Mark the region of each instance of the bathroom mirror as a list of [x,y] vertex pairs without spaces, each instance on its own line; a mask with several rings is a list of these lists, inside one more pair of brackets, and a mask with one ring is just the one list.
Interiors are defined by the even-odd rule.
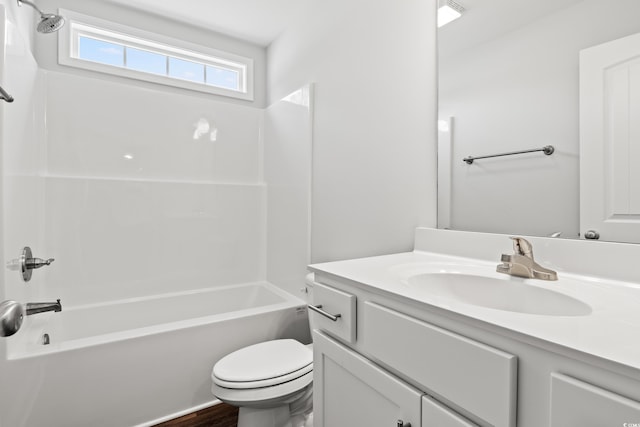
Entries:
[[[580,164],[580,109],[593,101],[580,98],[580,51],[640,32],[640,1],[631,0],[454,0],[464,9],[460,17],[438,29],[439,59],[439,151],[438,155],[439,227],[460,230],[574,238],[586,234],[580,225],[580,180],[593,172],[590,166]],[[550,145],[554,147],[553,155],[545,155],[542,151],[476,160],[472,164],[462,161],[464,157],[493,155],[523,150],[541,149]],[[611,162],[605,155],[601,162]],[[591,191],[583,185],[582,192]]]

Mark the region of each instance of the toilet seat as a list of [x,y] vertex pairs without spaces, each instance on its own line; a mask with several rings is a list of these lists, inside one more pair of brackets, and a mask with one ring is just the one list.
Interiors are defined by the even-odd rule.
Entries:
[[270,407],[276,402],[279,404],[288,404],[296,400],[305,393],[306,389],[312,385],[313,377],[313,372],[309,372],[302,376],[293,380],[280,384],[268,387],[248,389],[228,388],[219,386],[215,383],[212,384],[212,392],[217,398],[226,403],[236,406],[245,406],[257,408],[265,408]]
[[248,389],[268,387],[284,383],[298,378],[308,373],[313,371],[313,364],[311,363],[303,368],[282,376],[255,381],[241,381],[243,382],[225,381],[212,375],[212,379],[214,383],[222,387],[236,389]]
[[214,367],[212,374],[212,381],[218,386],[230,389],[252,389],[270,387],[292,381],[311,373],[313,369],[313,354],[309,347],[304,345],[297,341],[289,339],[282,339],[265,342],[246,347],[229,354],[220,360]]

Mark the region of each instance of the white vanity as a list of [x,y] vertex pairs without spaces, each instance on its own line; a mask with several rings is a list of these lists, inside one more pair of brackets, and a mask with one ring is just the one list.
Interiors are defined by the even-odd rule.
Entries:
[[312,303],[331,315],[339,315],[335,321],[315,312],[316,328],[314,335],[314,425],[321,427],[364,426],[462,427],[477,426],[514,427],[640,427],[640,274],[633,270],[640,260],[637,246],[531,237],[538,262],[558,272],[559,281],[545,281],[508,276],[495,272],[501,254],[511,252],[508,236],[426,229],[417,229],[415,252],[312,265],[315,278]]

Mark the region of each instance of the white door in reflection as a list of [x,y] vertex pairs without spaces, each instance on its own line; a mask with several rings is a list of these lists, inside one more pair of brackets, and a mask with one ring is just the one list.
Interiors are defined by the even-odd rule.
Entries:
[[640,33],[580,51],[580,230],[583,237],[590,230],[597,231],[603,240],[611,241],[640,243]]

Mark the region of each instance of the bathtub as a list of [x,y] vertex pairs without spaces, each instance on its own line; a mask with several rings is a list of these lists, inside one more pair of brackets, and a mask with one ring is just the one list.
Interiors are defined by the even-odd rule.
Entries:
[[[20,332],[21,338],[8,346],[8,372],[21,372],[21,377],[13,379],[27,384],[30,390],[18,398],[25,410],[15,415],[8,425],[25,426],[140,427],[153,425],[217,403],[210,390],[210,373],[215,362],[230,352],[253,343],[284,337],[307,341],[310,337],[305,302],[266,282],[259,282],[85,306],[63,307],[62,313],[50,313],[42,317],[30,316]],[[47,333],[50,344],[44,346],[42,338]],[[12,381],[10,373],[6,380]]]

